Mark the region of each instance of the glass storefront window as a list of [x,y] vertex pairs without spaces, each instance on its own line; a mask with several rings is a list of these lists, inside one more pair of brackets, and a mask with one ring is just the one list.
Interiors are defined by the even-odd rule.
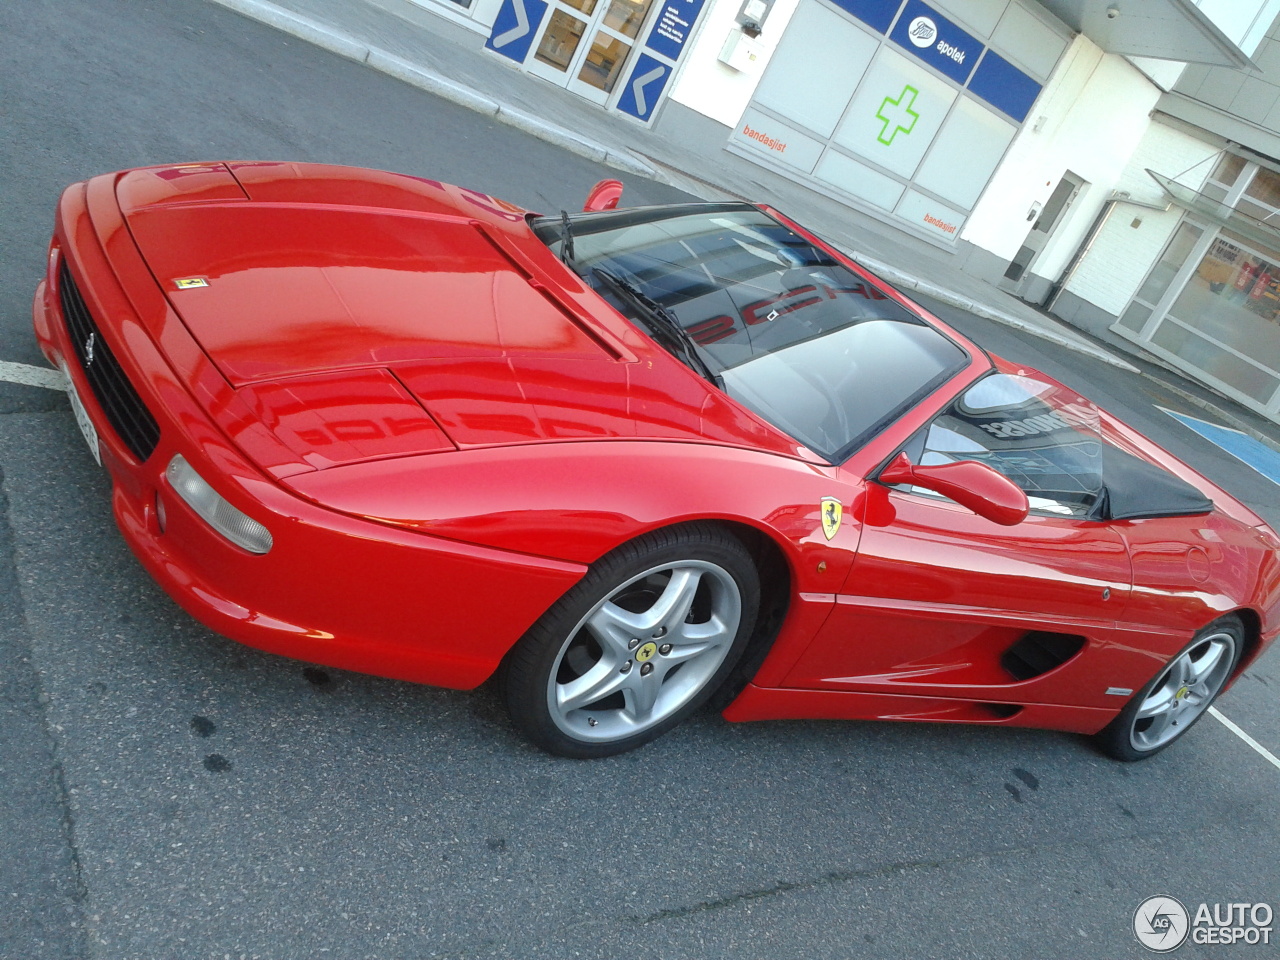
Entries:
[[1118,321],[1119,325],[1134,332],[1140,332],[1152,313],[1152,308],[1134,300],[1124,312]]
[[1280,175],[1268,169],[1258,169],[1256,174],[1245,191],[1237,207],[1240,211],[1258,220],[1274,224],[1280,221]]
[[1235,184],[1246,163],[1243,157],[1224,152],[1210,177],[1210,181],[1218,183],[1225,187],[1229,188]]
[[633,39],[638,36],[639,30],[650,7],[651,0],[612,0],[603,20],[605,26]]
[[1280,174],[1265,168],[1260,168],[1244,192],[1246,196],[1274,209],[1280,206]]
[[1280,377],[1249,363],[1240,357],[1176,322],[1165,321],[1152,338],[1152,343],[1166,350],[1197,370],[1222,383],[1229,385],[1262,405],[1269,404],[1280,384]]
[[[1239,156],[1223,153],[1199,194],[1219,200],[1223,218],[1212,228],[1182,221],[1143,283],[1112,328],[1149,345],[1187,371],[1221,387],[1244,402],[1274,417],[1280,404],[1280,174]],[[1239,190],[1234,214],[1224,201]],[[1226,228],[1232,222],[1251,239]]]
[[[1263,392],[1268,400],[1280,373],[1280,254],[1254,251],[1240,237],[1225,231],[1215,240],[1168,312],[1190,336],[1169,329],[1164,323],[1152,341],[1177,354],[1192,365],[1254,397]],[[1176,349],[1161,340],[1171,341],[1176,339]]]
[[614,86],[631,47],[621,40],[599,31],[596,35],[579,73],[579,79],[605,92],[610,92]]
[[557,10],[553,15],[535,54],[538,60],[561,71],[567,70],[569,63],[576,51],[586,27],[586,23],[568,14],[562,10]]
[[[936,45],[919,34],[909,36],[909,26],[926,7],[901,4],[900,0],[802,0],[796,8],[731,138],[731,151],[771,167],[783,166],[804,175],[803,182],[885,211],[915,232],[946,244],[956,243],[970,213],[988,184],[1066,47],[1067,38],[1025,8],[1038,6],[1030,0],[954,0],[953,7],[966,26]],[[965,32],[980,23],[989,25],[978,37]]]
[[1178,228],[1159,261],[1155,264],[1146,280],[1136,295],[1136,299],[1154,307],[1163,295],[1176,274],[1189,257],[1193,248],[1204,231],[1194,224],[1183,222]]
[[1229,192],[1235,185],[1245,166],[1245,161],[1243,157],[1227,153],[1223,153],[1210,176],[1205,182],[1202,192],[1211,198],[1223,203]]

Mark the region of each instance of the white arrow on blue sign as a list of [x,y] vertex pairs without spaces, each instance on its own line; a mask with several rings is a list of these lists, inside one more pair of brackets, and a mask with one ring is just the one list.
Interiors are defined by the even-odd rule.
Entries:
[[486,47],[519,62],[523,62],[527,55],[533,39],[549,7],[545,0],[505,0],[494,23]]
[[671,73],[671,67],[645,54],[639,58],[625,86],[623,94],[617,105],[618,109],[639,119],[647,121],[659,100]]
[[662,78],[666,72],[664,67],[658,66],[643,75],[632,80],[632,89],[637,108],[637,114],[641,116],[647,116],[649,112],[649,107],[644,95],[645,88],[654,81]]

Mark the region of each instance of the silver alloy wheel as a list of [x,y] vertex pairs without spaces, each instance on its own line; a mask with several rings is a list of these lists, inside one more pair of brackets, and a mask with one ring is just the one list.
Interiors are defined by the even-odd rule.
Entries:
[[712,678],[732,648],[742,616],[742,598],[736,581],[723,567],[707,561],[688,559],[653,567],[621,584],[591,608],[572,630],[558,652],[546,686],[549,716],[562,732],[581,741],[601,743],[632,737],[662,722],[695,697]]
[[1130,743],[1135,750],[1146,752],[1152,751],[1175,739],[1202,713],[1206,710],[1225,683],[1236,660],[1236,637],[1224,630],[1206,636],[1171,662],[1139,706],[1130,731]]

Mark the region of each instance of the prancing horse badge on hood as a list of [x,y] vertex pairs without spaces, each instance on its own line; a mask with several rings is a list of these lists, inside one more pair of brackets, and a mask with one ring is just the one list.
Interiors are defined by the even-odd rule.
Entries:
[[827,540],[831,540],[839,530],[842,517],[842,503],[836,498],[823,498],[821,502],[822,520],[822,526],[824,534]]

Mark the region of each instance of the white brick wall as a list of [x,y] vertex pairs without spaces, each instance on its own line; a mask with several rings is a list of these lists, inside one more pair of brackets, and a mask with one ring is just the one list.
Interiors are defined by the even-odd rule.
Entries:
[[[1123,311],[1165,246],[1182,216],[1182,210],[1175,206],[1165,213],[1121,202],[1116,207],[1067,286],[1067,290],[1116,317]],[[1133,199],[1164,204],[1164,194],[1144,170],[1150,168],[1197,189],[1211,172],[1219,148],[1178,129],[1153,121],[1116,184],[1116,190],[1129,192]]]

